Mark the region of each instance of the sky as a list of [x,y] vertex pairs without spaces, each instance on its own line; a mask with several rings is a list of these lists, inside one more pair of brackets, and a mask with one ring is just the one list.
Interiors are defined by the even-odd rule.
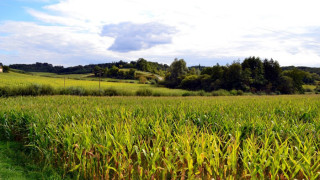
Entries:
[[217,64],[225,65],[252,56],[277,60],[282,67],[287,65],[320,67],[320,1],[316,0],[188,0],[50,0],[0,0],[0,62],[7,65],[25,63],[46,62],[56,65],[70,66],[110,62],[122,60],[130,61],[142,58],[152,61],[169,64],[176,58],[185,60],[188,66],[199,65],[211,66]]

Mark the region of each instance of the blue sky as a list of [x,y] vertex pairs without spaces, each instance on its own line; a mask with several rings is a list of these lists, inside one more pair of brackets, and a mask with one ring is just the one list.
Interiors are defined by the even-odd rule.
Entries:
[[24,63],[47,62],[57,65],[71,66],[80,64],[99,63],[123,60],[132,61],[141,57],[154,61],[170,64],[174,58],[184,58],[188,65],[210,65],[231,63],[235,60],[241,60],[249,56],[258,56],[262,58],[272,58],[279,61],[282,66],[292,65],[320,67],[320,12],[318,8],[320,4],[317,0],[279,0],[227,0],[223,1],[213,0],[163,0],[159,1],[141,0],[119,0],[115,1],[95,0],[0,0],[0,62],[5,64]]
[[0,0],[0,13],[1,11],[0,21],[9,21],[7,20],[14,21],[36,21],[36,18],[35,18],[27,12],[27,9],[30,8],[40,10],[45,6],[50,4],[54,2],[59,2],[56,0],[47,1],[45,0]]

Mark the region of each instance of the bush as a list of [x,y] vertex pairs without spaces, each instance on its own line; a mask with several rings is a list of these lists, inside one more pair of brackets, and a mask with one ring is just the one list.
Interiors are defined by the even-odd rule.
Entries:
[[154,91],[153,96],[159,97],[163,95],[159,92],[155,92]]
[[52,86],[48,85],[42,85],[42,87],[40,93],[42,95],[54,95],[55,94],[55,90]]
[[237,95],[237,90],[234,89],[230,91],[230,94],[234,96]]
[[237,95],[241,95],[240,96],[244,94],[245,93],[241,90],[237,90]]
[[84,88],[80,87],[67,87],[69,88],[62,89],[60,92],[60,94],[65,95],[78,95],[80,96],[87,95],[89,94],[88,90],[86,93],[86,90]]
[[183,96],[192,96],[194,95],[190,92],[186,92],[181,95]]
[[107,88],[109,89],[105,89],[103,94],[106,96],[117,96],[121,94],[115,89],[113,88]]
[[152,96],[153,93],[152,90],[145,88],[144,89],[140,89],[136,91],[136,95],[139,96]]
[[214,91],[211,92],[212,96],[229,96],[230,95],[230,91],[229,93],[228,91],[223,89],[218,89],[220,90]]
[[139,79],[139,83],[142,84],[146,84],[147,80],[145,76],[140,76]]
[[8,97],[9,95],[10,88],[8,87],[0,87],[0,97]]
[[255,94],[260,95],[267,95],[267,93],[263,91],[259,91]]
[[32,84],[24,87],[0,87],[0,97],[17,96],[32,96],[49,95],[54,95],[55,93],[55,91],[53,87],[49,85],[42,85],[36,84]]
[[207,93],[203,90],[202,90],[198,92],[198,95],[201,96],[205,96],[206,94]]
[[84,95],[99,96],[105,95],[104,94],[104,90],[98,89],[94,89],[96,90],[85,90],[85,94]]

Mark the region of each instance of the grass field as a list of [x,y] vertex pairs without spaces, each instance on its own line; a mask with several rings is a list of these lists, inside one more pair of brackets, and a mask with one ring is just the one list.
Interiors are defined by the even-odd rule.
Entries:
[[31,157],[45,166],[55,168],[64,176],[68,176],[75,179],[167,179],[251,179],[319,179],[320,169],[320,112],[320,96],[314,95],[286,96],[220,97],[88,97],[62,96],[2,98],[0,106],[0,138],[11,141],[15,140],[24,144]]
[[[41,73],[36,75],[24,74],[13,72],[8,73],[0,73],[0,86],[20,87],[32,84],[50,85],[56,88],[63,88],[64,86],[69,87],[82,87],[88,89],[99,89],[99,82],[95,80],[94,81],[90,80],[84,80],[66,79],[65,84],[64,83],[64,78],[58,77],[49,77],[39,76],[44,73]],[[124,91],[133,94],[140,89],[147,88],[151,90],[155,93],[160,93],[164,95],[180,95],[189,91],[184,90],[176,89],[170,89],[162,87],[157,87],[152,85],[146,84],[129,83],[119,82],[111,82],[101,81],[101,89],[108,88],[113,88],[120,91]],[[74,77],[80,75],[69,75]],[[55,76],[60,76],[59,74]]]
[[[45,77],[58,78],[62,78],[78,80],[99,81],[99,77],[94,77],[94,75],[93,73],[85,74],[58,74],[54,73],[38,72],[32,72],[28,74],[32,75]],[[101,78],[101,81],[109,82],[113,82],[130,83],[137,83],[140,81],[136,80],[130,80],[122,79],[104,78],[105,77]]]

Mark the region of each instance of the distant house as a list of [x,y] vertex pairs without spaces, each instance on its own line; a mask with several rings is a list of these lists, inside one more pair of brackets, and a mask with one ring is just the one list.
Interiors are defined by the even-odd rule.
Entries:
[[3,71],[3,66],[0,66],[0,73],[4,72]]

